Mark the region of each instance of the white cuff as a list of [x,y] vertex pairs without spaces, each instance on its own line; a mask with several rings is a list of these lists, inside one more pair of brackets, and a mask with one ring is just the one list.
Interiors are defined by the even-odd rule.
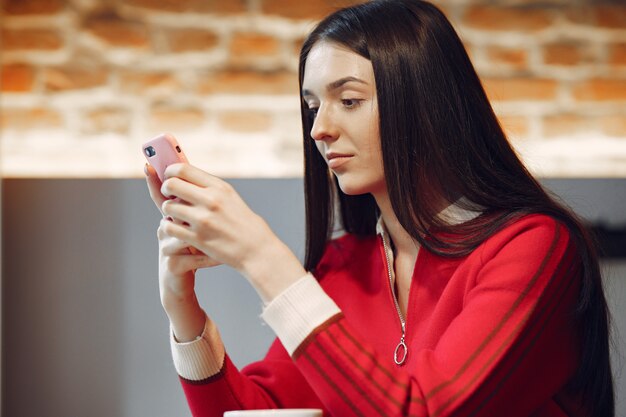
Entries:
[[216,325],[206,316],[205,326],[202,334],[196,340],[181,343],[176,341],[172,329],[170,329],[170,341],[173,360],[176,371],[182,377],[188,380],[197,381],[201,381],[219,373],[223,365],[225,356],[225,351],[223,343]]
[[266,323],[272,328],[289,354],[292,355],[297,348],[316,328],[341,311],[334,301],[327,295],[313,276],[309,273],[286,289],[266,306],[261,316]]

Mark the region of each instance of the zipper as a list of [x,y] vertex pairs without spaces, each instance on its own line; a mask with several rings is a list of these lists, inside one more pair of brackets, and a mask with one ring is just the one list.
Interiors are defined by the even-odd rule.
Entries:
[[385,231],[381,235],[384,249],[390,288],[401,327],[401,338],[394,351],[394,362],[400,366],[404,364],[408,355],[408,349],[405,343],[406,326],[406,322],[402,314],[394,286],[392,270],[389,253],[390,249],[385,236]]

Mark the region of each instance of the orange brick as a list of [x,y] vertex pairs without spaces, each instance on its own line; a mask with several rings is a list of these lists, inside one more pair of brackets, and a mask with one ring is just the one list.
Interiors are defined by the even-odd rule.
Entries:
[[502,101],[527,100],[553,100],[556,95],[557,83],[554,79],[536,78],[489,78],[482,81],[491,100]]
[[27,29],[15,30],[3,29],[0,36],[2,40],[2,50],[6,51],[29,50],[57,50],[63,46],[63,42],[62,38],[58,32],[52,30],[36,29]]
[[468,9],[463,18],[464,24],[476,28],[487,30],[536,31],[548,28],[552,23],[554,19],[554,14],[547,10],[542,10],[535,8],[520,8],[508,7],[486,6],[473,6]]
[[609,45],[609,63],[613,65],[626,65],[626,43],[619,43],[615,44]]
[[63,118],[58,112],[44,108],[18,109],[5,109],[0,112],[0,128],[5,129],[30,130],[46,128],[57,128],[63,126]]
[[193,107],[178,107],[162,104],[157,104],[152,108],[150,118],[150,127],[157,131],[182,130],[188,130],[200,127],[205,121],[204,113],[201,109]]
[[516,138],[524,137],[528,135],[529,129],[529,123],[526,117],[522,116],[504,115],[500,115],[498,118],[506,134]]
[[298,81],[297,74],[285,71],[273,72],[237,71],[231,72],[226,71],[204,76],[197,90],[203,94],[223,93],[238,94],[298,94]]
[[86,20],[83,28],[109,45],[115,47],[148,48],[149,44],[147,31],[144,25],[134,22],[125,21],[115,14],[109,13],[109,14],[97,16]]
[[581,82],[573,87],[573,95],[577,100],[584,101],[626,101],[626,79],[609,79],[597,78]]
[[231,54],[236,55],[273,55],[277,53],[279,48],[279,44],[277,39],[271,36],[252,33],[236,33],[232,40],[231,39],[230,50]]
[[611,136],[626,138],[626,113],[622,114],[606,116],[600,118],[599,122],[603,132],[608,135]]
[[551,44],[544,46],[543,51],[544,62],[551,65],[573,66],[578,64],[583,60],[583,55],[578,45],[566,43],[557,43],[555,44]]
[[130,129],[132,121],[132,115],[127,109],[117,108],[102,108],[86,112],[81,118],[81,133],[86,134],[114,133],[121,134],[127,134]]
[[594,118],[581,115],[571,114],[559,114],[561,115],[556,115],[544,117],[542,121],[544,137],[566,136],[570,136],[578,134],[597,130],[597,124]]
[[264,14],[276,15],[292,19],[311,19],[315,20],[320,19],[332,12],[338,9],[355,4],[361,3],[363,1],[353,0],[309,0],[305,1],[283,0],[262,0],[262,10]]
[[209,31],[201,30],[183,29],[185,30],[173,30],[166,33],[167,41],[170,51],[175,52],[203,51],[214,48],[217,44],[219,39],[215,33]]
[[108,78],[108,71],[104,68],[58,68],[46,68],[43,72],[43,80],[45,89],[49,91],[61,91],[92,88],[106,85]]
[[4,12],[10,15],[27,15],[50,14],[54,14],[60,12],[64,7],[62,0],[4,0],[2,4],[2,8]]
[[120,90],[125,93],[140,95],[145,94],[162,94],[166,95],[173,94],[180,91],[182,87],[180,83],[175,77],[168,73],[161,72],[157,73],[146,73],[126,71],[121,73],[119,78],[120,82]]
[[23,64],[15,64],[11,65],[6,65],[1,68],[1,77],[0,86],[2,92],[28,92],[32,89],[34,81],[34,72],[31,66]]
[[279,43],[276,38],[269,36],[252,33],[236,33],[231,41],[230,48],[229,64],[236,67],[247,66],[253,65],[259,58],[272,57],[277,56],[279,49]]
[[223,112],[218,115],[217,119],[219,124],[224,128],[231,131],[245,133],[267,131],[271,126],[272,122],[272,118],[271,114],[265,112],[245,111],[238,112],[233,111],[229,112]]
[[194,12],[211,13],[224,14],[243,13],[247,11],[247,4],[246,0],[230,0],[226,1],[222,0],[126,0],[125,3],[129,5],[144,8],[167,12],[186,12],[190,13]]
[[515,48],[507,48],[492,46],[488,46],[486,49],[487,56],[490,61],[496,64],[504,64],[519,69],[527,68],[528,62],[528,54],[526,50]]

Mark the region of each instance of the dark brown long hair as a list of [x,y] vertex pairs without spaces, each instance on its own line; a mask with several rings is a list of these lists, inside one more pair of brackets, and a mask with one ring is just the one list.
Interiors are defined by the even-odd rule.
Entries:
[[[582,337],[582,361],[571,388],[583,393],[584,405],[596,416],[614,416],[614,396],[609,354],[609,314],[603,290],[597,254],[592,238],[578,217],[546,192],[525,168],[508,142],[461,41],[445,15],[429,2],[415,0],[385,0],[369,2],[337,11],[321,21],[304,42],[300,57],[299,75],[301,88],[308,53],[317,42],[326,41],[342,45],[370,60],[373,67],[377,91],[382,155],[387,187],[394,212],[405,230],[425,248],[443,256],[462,256],[469,253],[488,237],[516,218],[529,213],[545,213],[564,223],[577,246],[582,264],[583,280],[577,311]],[[331,236],[337,219],[344,232],[360,235],[373,235],[379,211],[372,195],[347,195],[341,191],[310,136],[313,121],[308,115],[306,102],[301,97],[305,166],[306,248],[305,268],[312,270],[317,265]],[[439,208],[433,204],[440,195],[452,202],[463,195],[466,208],[483,212],[475,220],[458,225],[449,225],[437,215]]]

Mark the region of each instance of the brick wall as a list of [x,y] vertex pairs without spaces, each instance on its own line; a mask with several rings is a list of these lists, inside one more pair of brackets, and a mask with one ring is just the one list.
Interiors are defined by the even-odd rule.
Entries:
[[[233,177],[264,176],[300,176],[302,170],[297,83],[297,54],[301,41],[314,22],[335,7],[354,2],[326,0],[3,0],[1,24],[2,60],[0,109],[1,145],[1,169],[4,176],[140,176],[143,162],[139,147],[143,140],[165,130],[178,136],[192,161],[217,175]],[[437,0],[462,35],[511,140],[534,171],[541,176],[626,176],[626,3],[622,0]]]

